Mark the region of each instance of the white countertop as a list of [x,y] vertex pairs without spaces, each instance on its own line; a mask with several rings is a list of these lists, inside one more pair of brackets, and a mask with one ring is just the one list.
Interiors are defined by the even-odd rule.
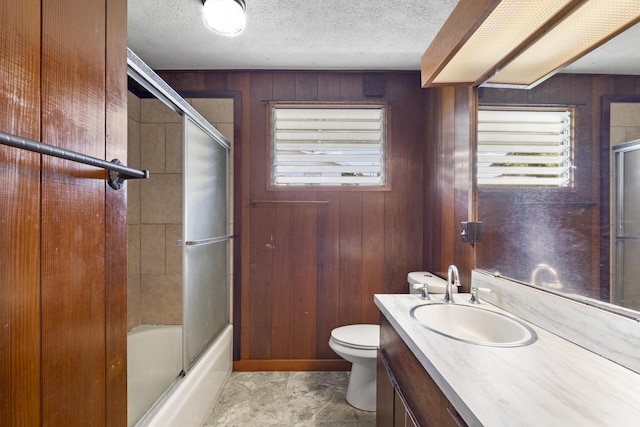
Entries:
[[[640,375],[630,370],[534,325],[528,322],[538,335],[538,340],[529,346],[508,348],[481,346],[458,341],[420,327],[409,315],[410,308],[426,303],[415,294],[388,295],[377,294],[375,303],[463,418],[471,426],[499,427],[504,426],[569,427],[640,426]],[[469,294],[456,294],[455,299],[457,304],[466,304]],[[481,307],[501,312],[505,311],[483,301]],[[433,301],[440,299],[440,295],[431,295]]]

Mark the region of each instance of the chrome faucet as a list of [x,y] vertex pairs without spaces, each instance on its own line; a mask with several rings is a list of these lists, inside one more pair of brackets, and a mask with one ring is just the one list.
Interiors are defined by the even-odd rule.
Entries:
[[448,266],[447,281],[443,302],[447,304],[454,303],[452,287],[454,286],[459,287],[460,285],[459,273],[457,267],[453,265]]
[[556,270],[547,264],[541,263],[536,266],[532,272],[530,283],[534,285],[538,285],[537,281],[537,277],[540,272],[545,272],[548,273],[542,277],[551,278],[551,281],[545,281],[540,284],[540,286],[555,289],[559,289],[563,287],[559,279],[559,276]]

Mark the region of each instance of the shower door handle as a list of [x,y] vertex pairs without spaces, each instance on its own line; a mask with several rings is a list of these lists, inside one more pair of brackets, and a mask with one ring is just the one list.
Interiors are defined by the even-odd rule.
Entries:
[[223,236],[211,238],[195,240],[187,240],[185,243],[186,246],[197,246],[228,241],[232,239],[234,237],[231,235],[226,235],[228,236]]

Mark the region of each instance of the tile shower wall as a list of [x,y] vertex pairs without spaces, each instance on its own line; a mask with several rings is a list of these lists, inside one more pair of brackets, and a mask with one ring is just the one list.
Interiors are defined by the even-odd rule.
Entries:
[[[129,329],[141,324],[182,324],[182,251],[178,243],[182,234],[182,117],[156,99],[140,98],[129,92],[128,105],[128,134],[129,140],[128,161],[131,166],[149,170],[151,179],[128,182],[128,325]],[[233,99],[195,99],[189,100],[200,113],[231,141],[233,136]]]
[[640,103],[611,103],[610,110],[611,123],[610,126],[610,141],[612,146],[618,145],[633,140],[640,139]]

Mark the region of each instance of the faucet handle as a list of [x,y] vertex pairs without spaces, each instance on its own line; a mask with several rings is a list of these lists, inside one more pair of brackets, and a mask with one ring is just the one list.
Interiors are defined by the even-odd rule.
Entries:
[[478,295],[478,293],[483,293],[488,294],[492,292],[491,289],[487,288],[479,287],[472,285],[472,286],[470,290],[471,296],[469,300],[469,303],[474,304],[479,304],[480,302]]
[[420,298],[424,299],[425,300],[430,300],[430,297],[428,291],[428,286],[427,284],[415,283],[417,284],[413,284],[413,289],[420,290],[421,292]]
[[469,303],[474,304],[478,304],[480,303],[477,295],[478,292],[478,288],[474,286],[472,286],[470,290],[471,296],[469,300]]

